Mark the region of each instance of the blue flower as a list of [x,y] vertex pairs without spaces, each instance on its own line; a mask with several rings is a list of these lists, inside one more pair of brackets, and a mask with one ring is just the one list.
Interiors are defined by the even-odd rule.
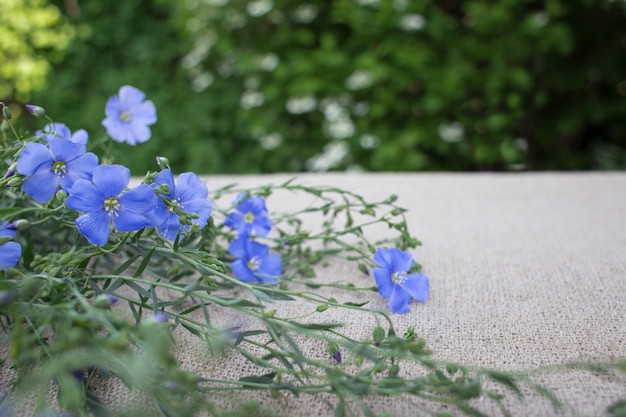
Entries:
[[234,202],[240,201],[233,212],[229,213],[224,222],[227,227],[238,230],[238,237],[249,236],[254,231],[257,236],[267,236],[272,226],[272,221],[267,215],[267,211],[264,198],[257,195],[250,198],[245,198],[240,200],[241,194]]
[[190,172],[182,173],[178,176],[178,185],[175,184],[173,174],[170,169],[165,169],[158,174],[152,184],[153,188],[158,189],[162,185],[166,185],[170,192],[164,197],[168,199],[168,206],[159,199],[159,206],[153,214],[157,221],[158,232],[167,239],[174,240],[179,232],[185,232],[190,229],[191,225],[182,225],[174,208],[175,207],[186,213],[198,215],[191,223],[198,225],[201,230],[206,224],[212,212],[212,204],[208,199],[208,190],[205,184],[195,174]]
[[410,253],[402,251],[396,248],[385,249],[377,248],[373,258],[380,268],[374,268],[373,272],[380,294],[383,298],[389,298],[388,304],[390,309],[396,313],[404,313],[410,310],[409,304],[411,297],[420,302],[426,301],[429,291],[429,282],[427,277],[420,273],[408,274],[414,263],[414,261]]
[[157,120],[156,109],[152,101],[144,101],[146,95],[135,87],[129,86],[124,86],[119,89],[118,95],[110,98],[107,103],[105,109],[106,118],[102,121],[102,125],[106,128],[107,132],[112,139],[118,142],[125,142],[133,146],[139,143],[146,142],[151,136],[151,131],[148,126],[154,124]]
[[146,215],[157,206],[157,198],[152,188],[146,184],[142,184],[129,190],[125,190],[130,180],[130,169],[120,165],[99,165],[94,169],[92,181],[80,180],[75,182],[66,201],[69,208],[85,212],[77,218],[75,222],[80,232],[93,244],[102,245],[106,244],[109,234],[109,226],[112,221],[116,229],[123,232],[130,232],[154,225],[152,220]]
[[17,162],[17,171],[26,177],[22,185],[23,191],[30,195],[38,202],[45,203],[51,199],[60,187],[67,192],[78,179],[90,180],[93,169],[98,165],[98,159],[95,154],[87,152],[85,145],[58,138],[54,138],[48,142],[48,146],[33,142],[27,144]]
[[276,282],[282,271],[282,259],[276,254],[270,254],[268,246],[243,237],[233,240],[229,246],[229,253],[238,259],[231,263],[231,269],[237,278],[244,282],[258,281],[265,282]]
[[40,136],[43,135],[43,139],[47,141],[57,138],[68,140],[72,142],[81,144],[86,145],[88,141],[88,133],[84,129],[80,129],[72,134],[71,130],[63,123],[51,123],[46,125],[43,129],[35,132],[36,136]]
[[[15,266],[21,256],[21,246],[15,242],[7,242],[0,245],[0,270],[4,270]],[[9,223],[3,220],[0,224],[0,237],[3,242],[16,236],[16,232],[14,223]]]

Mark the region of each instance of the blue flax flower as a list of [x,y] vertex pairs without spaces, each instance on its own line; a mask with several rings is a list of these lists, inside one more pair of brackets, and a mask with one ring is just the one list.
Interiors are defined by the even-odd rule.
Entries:
[[264,198],[257,195],[250,198],[240,199],[240,196],[234,201],[238,203],[235,210],[228,214],[224,222],[227,227],[238,230],[238,237],[250,236],[253,230],[257,236],[267,236],[272,226],[272,221],[267,215],[267,211]]
[[94,154],[86,151],[85,145],[54,137],[46,146],[40,143],[32,142],[27,144],[17,162],[17,171],[26,177],[22,185],[23,191],[30,195],[38,202],[45,203],[51,199],[60,187],[67,192],[78,179],[90,180],[93,169],[98,165],[98,157]]
[[118,142],[125,142],[133,146],[139,143],[146,142],[151,136],[151,131],[148,126],[154,124],[157,120],[156,109],[152,101],[144,101],[146,95],[135,87],[129,86],[124,86],[119,89],[118,95],[110,98],[107,103],[105,109],[106,118],[102,121],[102,125],[106,128],[107,132],[112,139]]
[[94,169],[92,181],[82,180],[77,181],[71,189],[66,202],[69,208],[85,212],[77,218],[75,222],[80,232],[93,244],[102,245],[106,244],[109,234],[109,227],[111,220],[118,231],[127,232],[136,231],[144,227],[153,226],[153,222],[147,215],[157,206],[157,198],[152,188],[146,184],[142,184],[129,190],[125,190],[130,180],[130,169],[120,165],[100,165]]
[[[0,270],[4,270],[12,267],[16,265],[21,255],[21,246],[15,242],[7,242],[0,245]],[[15,225],[6,221],[2,221],[0,224],[0,238],[4,238],[3,240],[14,238],[16,234]]]
[[88,133],[84,129],[80,129],[72,134],[71,130],[63,123],[51,123],[46,125],[43,129],[35,132],[36,136],[40,136],[43,135],[43,138],[47,141],[57,138],[68,140],[72,142],[81,144],[86,145],[88,141]]
[[380,294],[383,298],[389,298],[388,304],[390,309],[396,313],[404,313],[410,310],[409,304],[411,297],[420,302],[426,301],[429,291],[429,282],[427,277],[420,273],[408,274],[414,263],[414,261],[410,253],[402,251],[396,248],[385,249],[377,248],[373,258],[380,268],[374,268],[373,272]]
[[159,233],[167,239],[174,240],[180,231],[184,232],[190,230],[190,225],[182,225],[179,220],[179,216],[174,209],[174,206],[183,211],[190,214],[194,214],[199,217],[192,220],[192,223],[198,225],[201,230],[206,224],[212,212],[212,204],[208,199],[208,188],[195,174],[190,172],[182,173],[178,176],[177,184],[175,184],[173,173],[170,169],[165,169],[158,174],[152,184],[153,188],[157,189],[162,185],[166,185],[169,190],[169,194],[165,196],[171,206],[166,205],[160,199],[158,202],[158,207],[152,214],[156,220]]
[[229,253],[238,259],[231,263],[231,269],[237,278],[244,282],[258,281],[265,282],[276,282],[282,271],[282,259],[276,254],[269,254],[269,246],[256,242],[252,241],[244,237],[233,240],[229,246]]

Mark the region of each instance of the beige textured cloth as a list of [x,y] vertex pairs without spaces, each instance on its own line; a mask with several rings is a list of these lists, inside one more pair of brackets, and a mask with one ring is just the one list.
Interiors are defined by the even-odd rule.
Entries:
[[[399,196],[398,204],[408,209],[409,230],[424,244],[411,252],[430,279],[430,297],[424,304],[412,303],[411,313],[391,316],[399,332],[411,325],[426,339],[436,358],[469,364],[505,369],[526,369],[578,360],[605,360],[626,357],[626,173],[424,174],[356,174],[310,174],[298,176],[296,183],[311,185],[335,185],[358,193],[370,200],[381,200],[393,193]],[[539,379],[586,415],[600,416],[609,404],[626,396],[626,387],[585,371],[543,376]],[[203,352],[203,345],[187,333],[179,331],[177,351],[182,366],[200,373],[238,378],[256,372],[252,364],[237,358],[210,360]],[[264,393],[252,392],[243,396],[258,399],[271,414],[295,417],[334,415],[322,398],[285,396],[279,402]],[[330,309],[314,319],[347,323],[343,331],[357,338],[366,339],[376,324],[365,314],[346,315],[346,310]],[[292,177],[288,175],[220,176],[204,178],[211,191],[232,182],[243,186],[276,184]],[[538,416],[555,415],[554,408],[544,399],[532,394],[521,402],[511,395],[507,403],[515,416]],[[317,269],[318,280],[365,283],[363,274],[352,264],[334,261],[327,267]],[[377,397],[367,399],[375,410],[397,416],[422,415],[407,403],[390,397]],[[103,400],[120,406],[127,403],[128,391],[105,383],[99,392]],[[290,195],[277,195],[268,200],[268,209],[282,211],[299,205]],[[303,307],[298,303],[278,303],[278,314],[295,316]],[[369,300],[372,307],[385,308],[386,304],[375,292],[358,294],[358,300]],[[474,403],[488,414],[499,415],[498,410],[482,398]],[[311,355],[322,358],[326,354],[324,345],[309,346]],[[354,295],[337,292],[338,301],[349,301]],[[385,230],[380,228],[371,239],[384,238]],[[226,396],[221,395],[215,399],[224,403]]]

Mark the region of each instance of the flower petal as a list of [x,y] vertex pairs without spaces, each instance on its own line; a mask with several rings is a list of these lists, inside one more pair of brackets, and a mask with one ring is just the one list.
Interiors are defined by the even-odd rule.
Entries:
[[139,230],[145,227],[153,226],[154,225],[151,220],[143,214],[131,211],[125,210],[122,207],[118,212],[118,216],[112,218],[115,226],[118,231],[125,232],[131,232]]
[[248,255],[250,251],[249,246],[249,240],[245,238],[237,238],[230,242],[228,250],[230,254],[235,258],[242,259],[246,262],[253,256]]
[[118,96],[111,96],[108,100],[105,106],[105,115],[112,120],[109,121],[120,120],[120,114],[122,110],[121,108],[120,101]]
[[177,181],[177,190],[176,194],[180,199],[183,204],[195,200],[205,200],[208,196],[208,189],[206,185],[196,174],[189,172],[179,174]]
[[75,222],[81,234],[86,237],[90,243],[98,245],[103,245],[107,243],[109,232],[110,219],[107,213],[103,210],[101,211],[95,211],[86,213],[78,217]]
[[48,164],[51,170],[53,162],[53,156],[48,147],[39,143],[31,142],[27,144],[17,162],[17,172],[25,176],[29,176],[36,172],[43,164]]
[[277,278],[281,275],[282,271],[282,260],[280,256],[276,254],[270,254],[263,258],[260,268],[256,272],[256,276],[260,281],[267,282],[276,282]]
[[142,184],[121,195],[118,200],[120,205],[117,216],[113,219],[116,228],[120,231],[127,232],[139,230],[144,227],[154,226],[153,220],[145,215],[157,207],[157,199],[152,188],[146,184]]
[[65,162],[70,161],[84,154],[86,150],[86,146],[63,139],[56,138],[49,141],[49,148],[54,157],[54,161],[61,161]]
[[191,222],[198,225],[201,229],[205,227],[210,216],[212,212],[212,203],[208,200],[194,200],[186,203],[184,208],[186,212],[195,214],[199,217]]
[[269,251],[269,246],[266,245],[258,242],[253,241],[249,241],[249,245],[248,254],[249,258],[257,257],[262,258],[266,257],[268,255]]
[[111,139],[117,142],[126,142],[126,133],[127,131],[125,123],[121,122],[118,115],[117,117],[113,116],[107,118],[102,121],[102,123]]
[[243,216],[240,212],[236,211],[231,211],[226,217],[224,221],[224,225],[230,228],[235,229],[240,229],[242,226],[244,222],[243,220]]
[[75,143],[86,145],[88,141],[88,134],[86,130],[84,129],[79,129],[72,134],[70,140]]
[[55,194],[58,188],[58,177],[50,170],[41,169],[34,174],[26,178],[22,184],[22,190],[31,196],[35,200],[41,203],[47,203]]
[[145,125],[149,125],[154,124],[157,120],[156,108],[152,101],[148,100],[138,105],[132,109],[132,120]]
[[139,143],[143,143],[149,140],[151,136],[151,131],[149,127],[144,124],[135,121],[131,121],[128,125],[127,130],[127,143],[130,145],[135,145]]
[[395,248],[391,248],[390,251],[392,254],[392,272],[408,272],[411,268],[413,266],[414,262],[412,255],[408,252]]
[[375,254],[374,252],[373,258],[374,262],[379,265],[379,266],[388,270],[391,272],[395,272],[392,269],[392,264],[393,264],[389,250],[381,248],[377,248]]
[[12,267],[16,265],[21,255],[21,247],[18,243],[14,242],[8,242],[0,246],[0,270],[4,270]]
[[393,312],[401,314],[410,311],[410,307],[409,304],[411,299],[409,294],[401,287],[396,285],[393,290],[390,298],[388,304],[389,307]]
[[121,165],[98,165],[93,172],[92,181],[105,198],[116,197],[126,188],[130,180],[130,171],[128,168]]
[[104,211],[104,201],[105,197],[93,184],[93,183],[87,180],[77,180],[72,186],[69,192],[69,196],[66,200],[67,207],[74,210],[89,212]]
[[61,177],[59,181],[62,189],[69,192],[73,184],[80,179],[89,180],[89,182],[92,178],[93,171],[98,164],[98,158],[95,154],[88,152],[73,160],[66,163],[67,173]]
[[141,214],[144,215],[148,212],[156,208],[158,203],[158,200],[152,188],[146,184],[141,184],[123,193],[119,198],[120,208],[123,210]]
[[252,281],[256,279],[254,275],[246,265],[245,261],[240,259],[231,263],[231,269],[234,275],[240,280],[247,283]]
[[122,107],[129,108],[137,106],[141,104],[145,98],[145,94],[140,90],[135,87],[129,85],[125,85],[120,88],[118,92],[119,100]]
[[255,222],[254,220],[253,227],[255,232],[257,236],[263,237],[268,235],[272,227],[272,221],[268,216],[263,215],[255,217]]
[[10,237],[12,238],[16,236],[16,230],[15,225],[14,223],[10,223],[6,220],[2,220],[1,222],[0,220],[0,237]]
[[429,279],[423,274],[420,273],[416,274],[411,274],[407,275],[406,280],[401,286],[412,298],[419,302],[423,302],[427,299],[429,292]]
[[394,285],[391,277],[391,273],[387,269],[381,268],[373,268],[373,274],[378,287],[379,293],[381,297],[386,298],[390,297],[392,292],[394,288]]
[[174,213],[169,213],[165,221],[161,223],[158,227],[158,232],[165,238],[170,240],[174,240],[183,227],[179,220],[179,216]]

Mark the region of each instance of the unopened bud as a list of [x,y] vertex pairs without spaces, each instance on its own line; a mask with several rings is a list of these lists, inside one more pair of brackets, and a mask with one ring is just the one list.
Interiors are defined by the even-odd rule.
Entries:
[[385,332],[383,328],[379,326],[373,329],[373,340],[375,345],[378,346],[381,344],[385,337]]
[[168,322],[168,314],[164,312],[160,312],[155,314],[154,315],[152,318],[155,322],[160,323],[164,323]]
[[161,170],[169,169],[170,168],[170,164],[168,159],[164,157],[158,156],[157,155],[156,160],[157,164]]
[[19,219],[13,222],[12,221],[12,226],[14,229],[15,230],[23,229],[29,225],[30,223],[28,220],[24,219]]
[[24,181],[24,177],[20,176],[13,175],[7,182],[7,185],[10,187],[21,187]]
[[99,295],[94,299],[93,304],[95,307],[105,309],[110,307],[110,306],[118,301],[118,298],[110,294],[102,294],[100,295]]
[[12,113],[9,108],[5,105],[3,105],[3,116],[5,120],[10,120],[12,117]]
[[36,105],[26,104],[25,107],[31,114],[37,118],[41,118],[45,116],[47,114],[46,113],[45,109],[41,107]]
[[68,196],[68,193],[64,190],[60,190],[58,191],[57,191],[55,196],[58,201],[62,202],[66,200]]

